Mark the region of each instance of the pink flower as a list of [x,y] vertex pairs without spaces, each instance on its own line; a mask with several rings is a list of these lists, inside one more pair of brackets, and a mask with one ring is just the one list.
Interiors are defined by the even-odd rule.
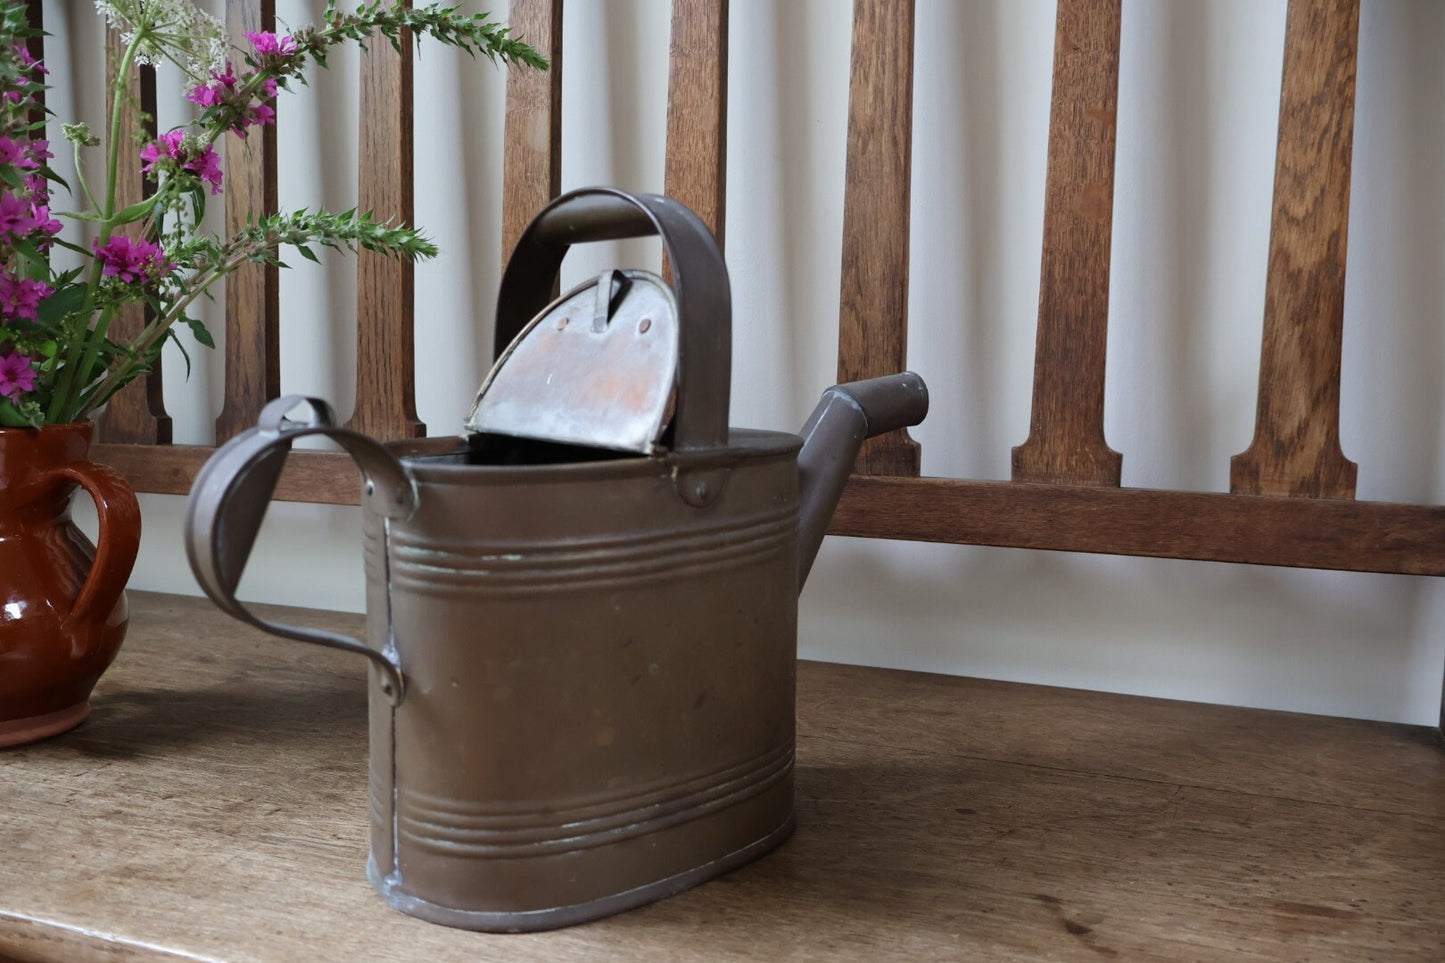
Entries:
[[[8,164],[21,168],[35,168],[40,166],[31,148],[31,142],[23,138],[17,139],[6,136],[0,136],[0,164]],[[48,151],[43,151],[38,155],[46,157],[51,156]],[[41,141],[37,143],[48,146],[47,142]]]
[[143,172],[150,172],[161,162],[168,160],[177,162],[182,169],[191,172],[212,185],[212,195],[221,193],[223,176],[218,155],[211,145],[200,145],[200,153],[194,153],[195,145],[189,151],[185,143],[185,134],[183,130],[177,129],[162,135],[153,143],[145,145],[140,152],[140,158],[144,161]]
[[12,52],[21,65],[22,69],[35,71],[41,74],[49,74],[48,69],[32,56],[26,46],[22,44],[13,44]]
[[203,180],[211,184],[211,194],[216,195],[222,193],[223,174],[220,165],[219,158],[213,147],[207,145],[203,153],[187,162],[184,166]]
[[36,373],[29,358],[13,350],[10,354],[0,355],[0,396],[18,402],[24,394],[35,389]]
[[32,230],[48,236],[43,239],[42,247],[49,243],[50,238],[59,233],[63,226],[60,221],[51,217],[46,203],[31,202],[31,217],[33,224]]
[[159,245],[140,239],[133,239],[125,235],[115,235],[103,247],[97,240],[92,242],[95,253],[103,265],[103,275],[107,277],[114,276],[127,283],[160,279],[174,266],[166,258],[163,250]]
[[187,95],[187,99],[205,108],[215,107],[227,101],[236,93],[238,81],[231,64],[227,62],[224,74],[213,71],[210,73],[211,83],[197,86]]
[[265,126],[275,123],[276,113],[272,107],[264,103],[259,103],[251,107],[245,119],[247,126]]
[[184,130],[177,129],[161,135],[156,142],[143,146],[140,152],[140,158],[147,163],[142,167],[143,172],[150,172],[158,162],[165,158],[180,161],[183,156],[183,150]]
[[247,31],[245,35],[259,56],[289,57],[297,54],[297,43],[290,35],[279,36],[271,32],[253,32]]
[[0,274],[0,318],[5,323],[18,319],[35,321],[40,301],[53,293],[53,289],[43,282],[16,277],[8,273]]
[[23,237],[31,233],[36,226],[33,207],[29,200],[6,191],[0,194],[0,239],[14,239]]

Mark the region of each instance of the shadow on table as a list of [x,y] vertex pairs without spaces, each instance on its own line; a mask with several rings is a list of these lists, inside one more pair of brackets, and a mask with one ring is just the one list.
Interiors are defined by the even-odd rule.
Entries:
[[366,693],[359,683],[322,682],[304,689],[267,687],[251,682],[237,687],[217,686],[189,690],[112,687],[93,698],[91,715],[77,730],[40,744],[59,751],[68,750],[85,757],[122,760],[206,746],[274,745],[278,747],[305,746],[317,756],[339,751],[365,751],[367,736]]

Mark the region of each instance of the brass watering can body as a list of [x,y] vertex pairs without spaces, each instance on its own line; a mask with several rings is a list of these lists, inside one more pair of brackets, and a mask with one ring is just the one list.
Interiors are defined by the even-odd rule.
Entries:
[[[221,447],[197,478],[186,523],[192,567],[206,592],[228,612],[279,635],[356,651],[370,659],[370,880],[393,907],[428,920],[477,930],[522,931],[569,925],[662,898],[755,858],[781,842],[792,829],[797,596],[863,438],[922,420],[928,401],[921,380],[911,373],[829,389],[802,435],[727,428],[730,310],[726,270],[711,234],[689,210],[666,198],[593,189],[565,196],[545,210],[523,236],[504,277],[498,316],[498,352],[546,306],[561,257],[573,242],[659,233],[674,269],[679,335],[675,406],[669,441],[642,455],[492,437],[383,444],[334,426],[328,407],[313,400],[306,421],[286,417],[305,399],[285,398],[269,404],[258,426]],[[261,621],[235,599],[234,591],[291,442],[312,434],[329,435],[354,456],[362,468],[369,641]]]

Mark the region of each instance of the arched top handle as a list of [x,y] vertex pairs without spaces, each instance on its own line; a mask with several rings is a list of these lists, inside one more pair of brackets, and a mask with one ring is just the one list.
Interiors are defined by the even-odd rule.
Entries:
[[548,306],[564,255],[574,244],[656,235],[661,238],[674,274],[673,288],[678,307],[679,339],[673,449],[683,451],[726,447],[731,377],[731,316],[730,285],[723,256],[706,224],[684,205],[658,194],[632,194],[613,188],[592,187],[566,193],[540,212],[519,238],[504,273],[499,292],[494,351],[497,358],[530,321]]

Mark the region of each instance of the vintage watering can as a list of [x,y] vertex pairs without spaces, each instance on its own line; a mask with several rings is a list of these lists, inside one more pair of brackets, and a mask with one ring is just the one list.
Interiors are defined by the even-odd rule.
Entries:
[[[280,636],[355,651],[370,659],[370,880],[392,907],[428,920],[471,929],[524,932],[582,922],[671,895],[759,856],[782,841],[793,827],[794,698],[797,598],[863,438],[921,421],[928,403],[919,377],[905,374],[829,389],[800,436],[729,428],[730,292],[724,261],[709,230],[691,211],[666,197],[590,188],[566,195],[545,209],[522,235],[502,279],[497,322],[498,360],[468,421],[471,437],[387,444],[336,427],[325,403],[292,397],[268,404],[256,426],[220,447],[194,482],[187,523],[187,550],[199,583],[223,610]],[[369,641],[259,620],[233,596],[288,449],[308,435],[328,435],[362,467]],[[549,304],[561,260],[572,243],[660,234],[676,278],[672,287],[645,271],[610,271]],[[286,417],[305,402],[307,420]]]

